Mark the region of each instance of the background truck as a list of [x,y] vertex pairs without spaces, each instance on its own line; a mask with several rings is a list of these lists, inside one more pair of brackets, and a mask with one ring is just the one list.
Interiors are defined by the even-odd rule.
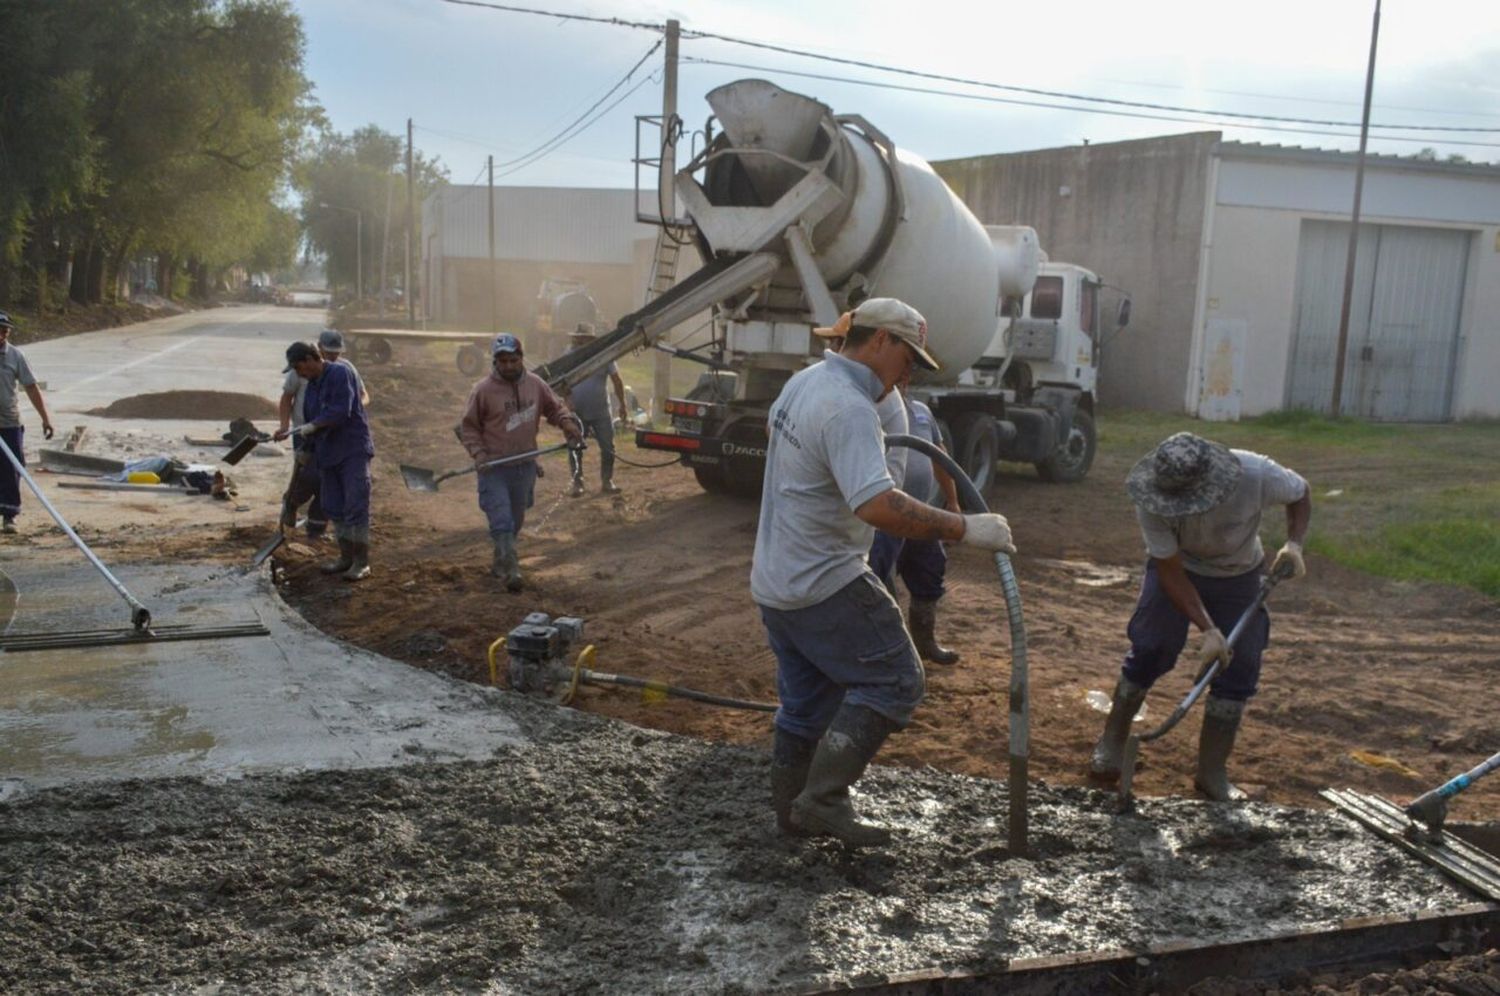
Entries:
[[692,243],[704,261],[701,269],[619,323],[609,335],[538,370],[547,380],[566,387],[631,349],[654,344],[689,316],[713,309],[711,338],[691,350],[669,350],[710,367],[689,396],[665,403],[673,431],[638,430],[639,447],[677,453],[706,490],[758,495],[764,467],[767,410],[789,377],[821,356],[822,344],[811,332],[867,297],[890,295],[914,305],[930,323],[929,350],[943,367],[914,381],[913,394],[931,403],[955,454],[981,488],[990,483],[997,459],[1031,462],[1050,480],[1077,480],[1086,474],[1094,452],[1094,389],[1101,345],[1100,278],[1079,266],[1046,261],[1032,228],[982,225],[924,161],[906,152],[857,115],[835,115],[823,104],[761,80],[742,80],[716,89],[706,96],[713,111],[702,150],[674,179],[686,220],[667,219],[662,238]]

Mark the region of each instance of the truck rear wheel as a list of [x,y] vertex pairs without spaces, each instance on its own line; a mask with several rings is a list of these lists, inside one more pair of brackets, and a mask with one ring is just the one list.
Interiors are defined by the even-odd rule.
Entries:
[[717,465],[707,465],[693,464],[692,469],[695,477],[700,486],[708,494],[722,494],[727,491],[722,479],[722,467]]
[[995,418],[980,412],[963,412],[953,419],[952,430],[956,460],[981,493],[985,492],[993,482],[996,470],[998,447]]
[[484,371],[484,355],[481,349],[473,344],[465,344],[459,348],[457,352],[456,363],[458,370],[467,376],[473,377],[478,376]]
[[1070,431],[1067,437],[1048,459],[1034,464],[1042,480],[1058,483],[1072,483],[1082,480],[1089,471],[1096,452],[1096,430],[1092,416],[1081,408],[1075,411]]

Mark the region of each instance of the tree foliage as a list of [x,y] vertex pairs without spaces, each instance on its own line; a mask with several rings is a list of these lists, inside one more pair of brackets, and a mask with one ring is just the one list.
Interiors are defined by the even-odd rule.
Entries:
[[322,121],[303,70],[302,23],[284,0],[29,0],[0,1],[0,301],[17,295],[21,277],[29,278],[40,308],[63,291],[92,304],[111,294],[125,258],[151,252],[159,259],[160,285],[166,292],[176,266],[186,266],[202,293],[215,272],[237,262],[264,268],[290,261],[296,246],[295,220],[287,204],[295,159],[306,132]]

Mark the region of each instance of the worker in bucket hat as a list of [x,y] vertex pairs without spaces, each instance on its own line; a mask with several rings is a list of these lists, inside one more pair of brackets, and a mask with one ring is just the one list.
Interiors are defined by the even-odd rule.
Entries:
[[925,692],[924,670],[895,600],[865,560],[876,529],[901,537],[955,540],[987,550],[1013,550],[1009,526],[1000,514],[959,515],[932,507],[898,489],[888,468],[877,404],[915,366],[937,368],[926,348],[926,324],[919,312],[897,299],[865,300],[842,321],[843,349],[792,375],[770,408],[765,474],[750,586],[776,660],[780,705],[775,717],[771,790],[773,808],[779,829],[790,835],[831,836],[852,847],[888,842],[889,830],[861,821],[848,793],[890,734],[908,725]]
[[1200,632],[1195,658],[1204,669],[1217,658],[1226,662],[1212,682],[1204,711],[1195,786],[1207,799],[1232,802],[1245,797],[1227,778],[1227,764],[1247,702],[1257,690],[1262,655],[1269,638],[1269,616],[1263,606],[1228,654],[1225,634],[1257,598],[1265,553],[1258,533],[1264,510],[1285,505],[1287,540],[1276,555],[1272,571],[1289,565],[1295,578],[1306,574],[1302,550],[1311,515],[1310,489],[1306,479],[1264,455],[1228,447],[1182,431],[1164,440],[1133,467],[1126,480],[1149,555],[1139,600],[1127,630],[1130,641],[1104,730],[1090,758],[1090,776],[1105,783],[1117,779],[1131,723],[1153,682],[1173,668],[1186,643],[1190,624]]
[[[560,427],[570,442],[581,442],[582,436],[576,417],[541,378],[525,369],[523,344],[514,334],[501,333],[491,342],[492,372],[472,388],[460,427],[460,438],[476,465],[536,449],[540,419]],[[507,590],[518,593],[524,586],[516,544],[528,508],[532,505],[537,469],[535,459],[480,470],[477,475],[479,505],[486,516],[493,545],[491,575],[504,580]]]
[[[16,327],[8,313],[0,310],[0,435],[18,463],[24,466],[24,428],[21,422],[17,386],[24,391],[41,419],[44,439],[52,439],[54,431],[38,382],[21,350],[10,342],[10,336]],[[20,476],[10,459],[0,458],[0,531],[9,534],[17,532],[14,521],[20,510]]]

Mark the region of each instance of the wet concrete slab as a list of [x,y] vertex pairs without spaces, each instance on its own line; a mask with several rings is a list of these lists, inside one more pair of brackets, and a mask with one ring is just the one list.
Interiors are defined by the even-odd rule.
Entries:
[[[393,765],[409,761],[479,759],[525,738],[518,725],[497,702],[505,694],[420,671],[332,639],[307,625],[279,600],[265,575],[199,565],[130,565],[115,571],[127,588],[150,609],[157,624],[209,627],[259,621],[270,636],[109,647],[0,653],[0,794],[85,781],[186,776],[221,779],[252,773]],[[79,555],[68,551],[11,549],[0,564],[14,591],[5,598],[15,609],[7,633],[27,633],[129,628],[129,607]]]

